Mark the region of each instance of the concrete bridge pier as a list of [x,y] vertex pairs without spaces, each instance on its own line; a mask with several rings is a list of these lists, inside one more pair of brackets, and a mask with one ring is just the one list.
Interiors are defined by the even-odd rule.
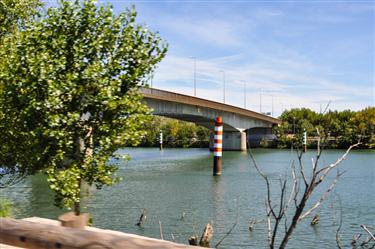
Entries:
[[[247,139],[246,132],[244,131],[224,131],[223,133],[222,150],[225,151],[246,151],[247,149]],[[210,150],[213,151],[214,147],[214,137],[213,133],[210,137]]]

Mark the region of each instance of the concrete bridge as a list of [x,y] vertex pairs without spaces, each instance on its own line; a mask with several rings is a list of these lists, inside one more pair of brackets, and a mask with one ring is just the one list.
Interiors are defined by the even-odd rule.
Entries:
[[[140,88],[141,91],[148,106],[153,109],[153,114],[191,122],[205,127],[213,131],[216,117],[221,116],[224,124],[223,129],[224,133],[223,138],[223,150],[247,150],[247,132],[251,137],[251,129],[258,128],[262,128],[262,130],[269,130],[274,126],[280,124],[281,120],[249,110],[217,102],[195,97],[157,89],[151,88]],[[212,148],[211,143],[210,144],[210,148]]]

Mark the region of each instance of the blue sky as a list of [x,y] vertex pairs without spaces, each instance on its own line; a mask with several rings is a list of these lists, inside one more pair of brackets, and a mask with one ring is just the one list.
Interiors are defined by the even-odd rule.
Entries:
[[193,95],[194,76],[194,60],[190,57],[196,57],[197,79],[197,96],[220,102],[223,101],[223,78],[225,73],[226,91],[226,103],[244,107],[244,80],[246,84],[246,97],[247,109],[260,111],[260,95],[262,95],[262,111],[271,111],[273,98],[275,116],[279,115],[284,108],[307,107],[317,111],[331,102],[329,108],[339,110],[348,109],[357,110],[374,105],[374,16],[375,10],[374,1],[228,1],[191,0],[187,1],[136,1],[114,0],[107,1],[99,0],[100,4],[107,2],[112,4],[117,13],[134,4],[138,12],[138,22],[146,25],[153,31],[158,31],[162,37],[169,45],[168,55],[159,65],[154,77],[153,87]]

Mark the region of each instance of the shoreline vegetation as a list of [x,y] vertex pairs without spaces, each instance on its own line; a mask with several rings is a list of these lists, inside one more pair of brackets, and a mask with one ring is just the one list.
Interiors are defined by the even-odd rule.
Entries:
[[[288,148],[301,146],[303,138],[303,132],[307,131],[307,148],[316,148],[319,135],[324,149],[346,149],[351,145],[361,141],[361,145],[356,149],[375,149],[375,107],[368,107],[359,111],[343,110],[345,111],[329,111],[325,113],[318,113],[306,108],[297,108],[284,111],[279,118],[283,123],[279,126],[273,128],[274,140],[262,139],[257,147],[268,148]],[[136,147],[155,147],[159,146],[160,131],[163,133],[163,147],[170,148],[204,148],[209,146],[209,138],[212,131],[193,123],[157,116],[153,116],[151,121],[146,125],[147,135],[143,137],[142,142]]]

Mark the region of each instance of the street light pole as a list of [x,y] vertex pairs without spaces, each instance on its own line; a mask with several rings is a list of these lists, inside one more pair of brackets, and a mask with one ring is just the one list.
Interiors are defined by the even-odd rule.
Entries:
[[279,102],[281,105],[281,115],[284,111],[284,106],[283,102]]
[[260,89],[260,113],[262,113],[262,89]]
[[196,98],[196,57],[189,57],[192,58],[194,61],[194,95]]

